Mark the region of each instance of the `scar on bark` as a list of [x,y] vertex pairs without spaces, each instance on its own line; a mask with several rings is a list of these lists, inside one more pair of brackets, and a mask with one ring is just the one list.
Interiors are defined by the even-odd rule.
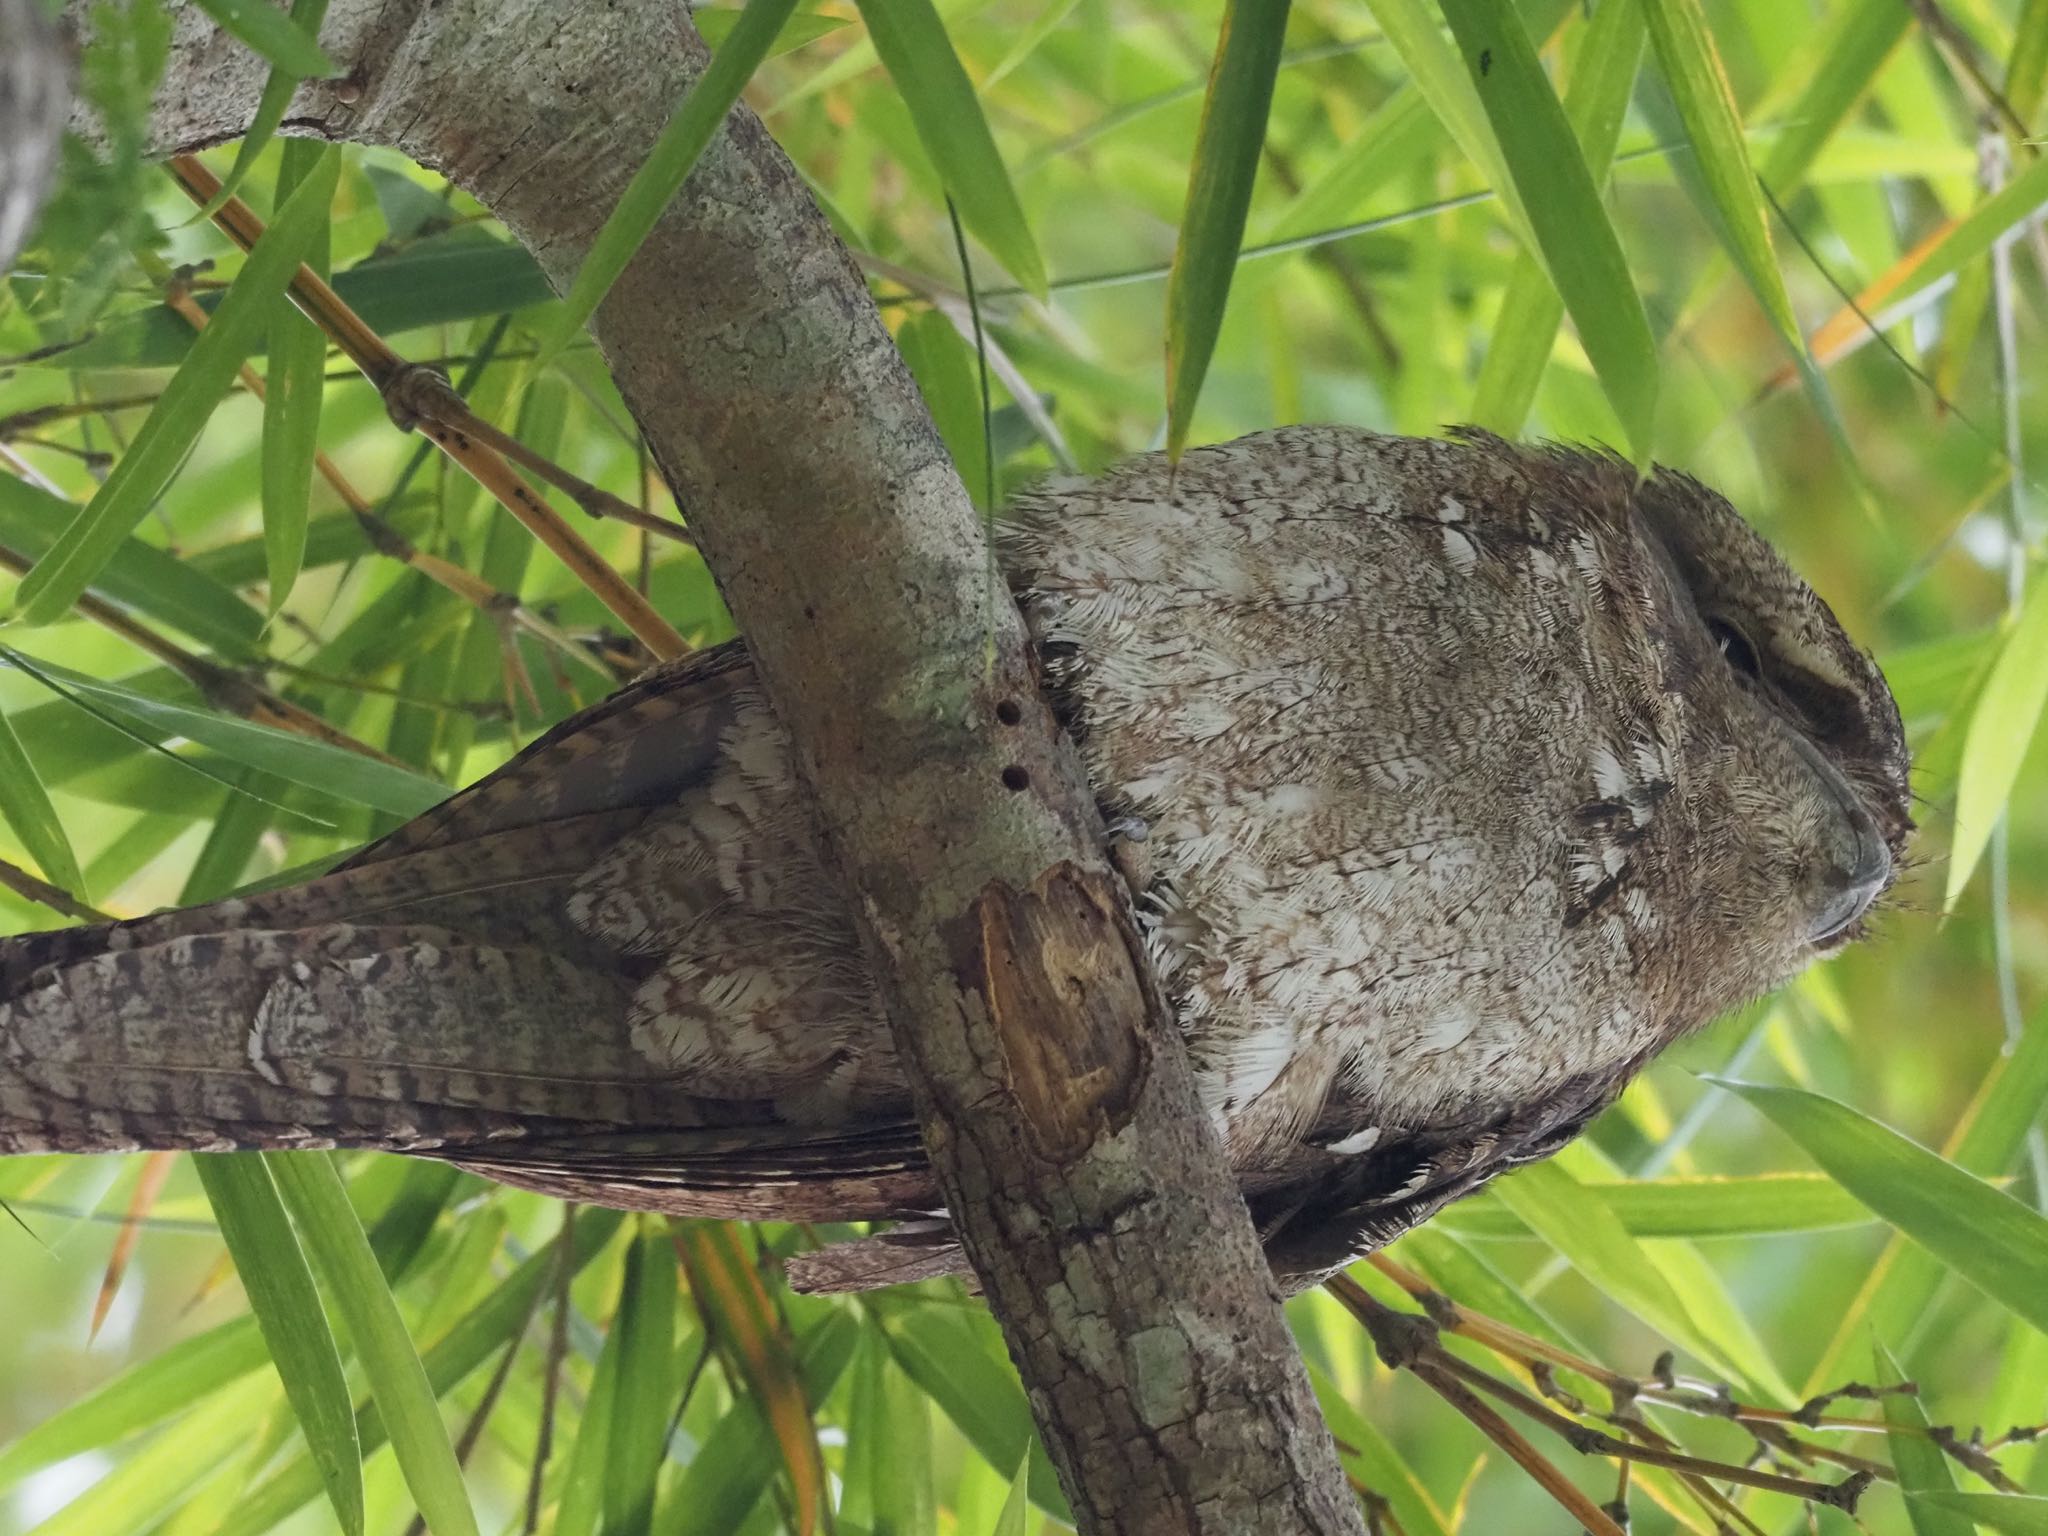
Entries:
[[1099,1137],[1118,1133],[1131,1117],[1151,1066],[1147,1000],[1141,981],[1142,946],[1112,877],[1062,860],[1023,890],[995,880],[983,887],[970,911],[946,935],[962,989],[981,997],[993,1024],[1005,1087],[1021,1106],[1037,1153],[1053,1162],[1071,1161]]

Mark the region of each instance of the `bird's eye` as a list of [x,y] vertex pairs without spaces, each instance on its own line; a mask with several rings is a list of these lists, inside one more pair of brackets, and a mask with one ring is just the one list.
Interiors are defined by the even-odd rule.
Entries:
[[1738,627],[1726,620],[1718,617],[1708,617],[1706,626],[1722,656],[1730,667],[1741,675],[1754,679],[1761,676],[1760,660],[1754,646]]

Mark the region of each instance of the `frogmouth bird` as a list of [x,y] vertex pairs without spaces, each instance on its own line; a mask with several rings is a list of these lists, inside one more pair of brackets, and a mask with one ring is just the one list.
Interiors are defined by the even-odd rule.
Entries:
[[[1502,1170],[1562,1146],[1664,1045],[1858,938],[1908,836],[1908,760],[1897,710],[1879,671],[1818,598],[1722,498],[1685,476],[1469,432],[1435,442],[1318,426],[1278,430],[1022,495],[999,531],[1001,561],[1121,849],[1138,920],[1185,1037],[1195,1079],[1277,1263],[1308,1273],[1385,1241]],[[929,1216],[938,1204],[893,1043],[839,889],[827,871],[784,735],[739,641],[656,671],[550,732],[502,769],[317,879],[195,909],[0,943],[0,1152],[354,1146],[441,1157],[507,1182],[600,1203],[722,1217],[842,1221]]]

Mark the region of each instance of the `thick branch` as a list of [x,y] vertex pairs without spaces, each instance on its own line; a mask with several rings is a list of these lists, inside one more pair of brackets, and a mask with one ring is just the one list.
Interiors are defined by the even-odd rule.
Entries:
[[[992,581],[978,521],[856,270],[758,120],[742,111],[597,316],[593,330],[742,627],[811,783],[828,843],[848,883],[920,1100],[929,1146],[963,1239],[1006,1332],[1084,1532],[1355,1532],[1359,1527],[1235,1185],[1194,1095],[1178,1037],[1142,957],[1079,764],[1039,697],[1019,617]],[[562,5],[559,0],[336,0],[322,38],[350,79],[303,90],[289,120],[302,129],[401,149],[477,194],[565,287],[596,229],[705,55],[677,5]],[[252,63],[188,13],[163,99],[159,147],[182,150],[239,133],[261,80]]]

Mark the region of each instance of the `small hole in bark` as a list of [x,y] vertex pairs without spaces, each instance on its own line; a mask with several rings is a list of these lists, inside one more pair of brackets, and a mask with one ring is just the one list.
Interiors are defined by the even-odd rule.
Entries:
[[1015,700],[1005,699],[996,704],[996,716],[1000,723],[1007,726],[1016,726],[1022,720],[1022,709]]
[[1024,791],[1030,787],[1030,777],[1028,771],[1020,765],[1011,765],[1002,770],[1001,778],[1004,785],[1012,791]]

